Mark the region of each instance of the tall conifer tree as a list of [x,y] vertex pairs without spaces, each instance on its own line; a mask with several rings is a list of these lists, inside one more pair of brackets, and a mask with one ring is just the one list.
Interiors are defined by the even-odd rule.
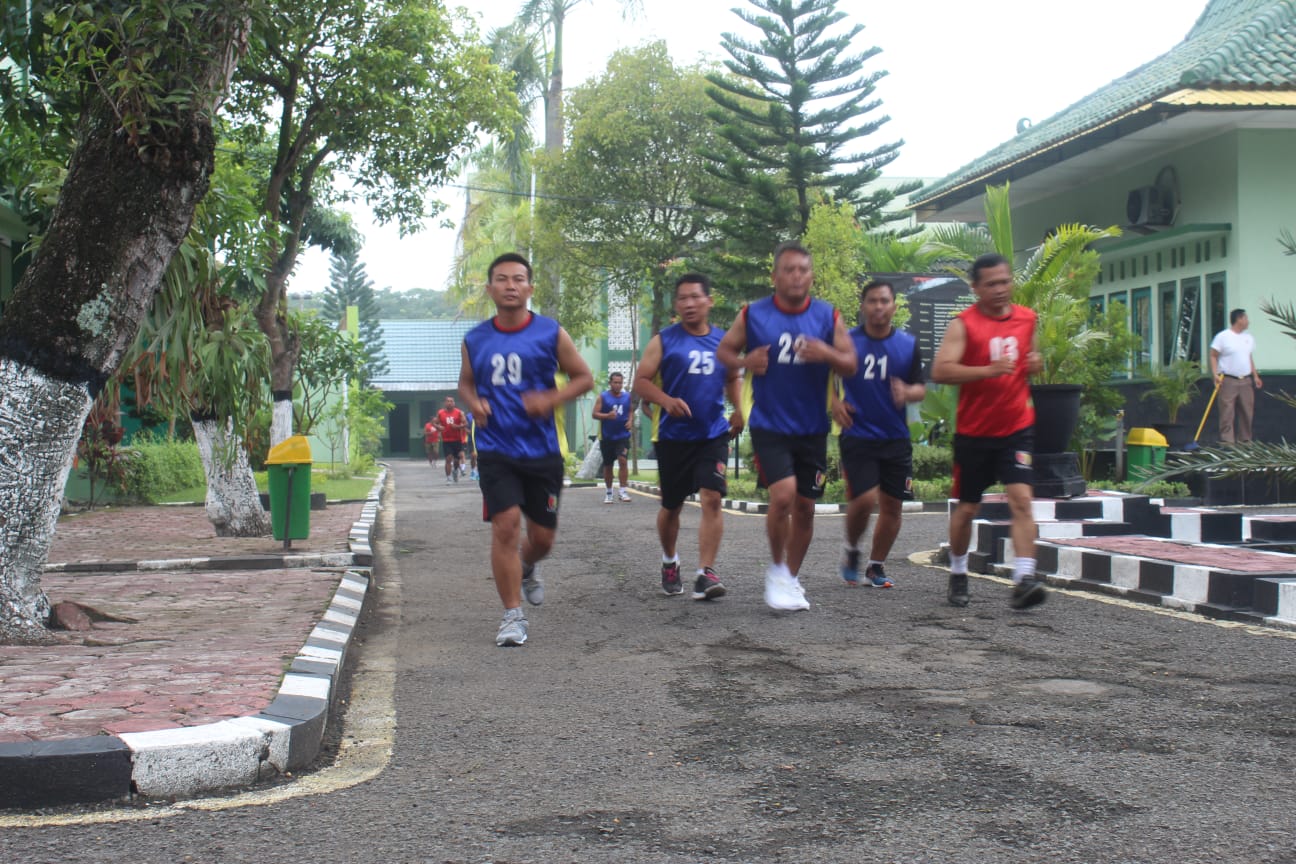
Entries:
[[359,261],[358,250],[348,249],[331,255],[330,282],[324,296],[321,317],[331,322],[343,322],[347,306],[355,305],[358,309],[360,338],[371,360],[365,365],[364,384],[388,370],[379,318],[380,312],[375,296],[372,282],[367,276],[364,265]]
[[747,0],[754,10],[734,9],[735,14],[761,33],[756,42],[728,32],[721,43],[732,59],[725,61],[727,72],[708,75],[714,107],[708,114],[718,125],[726,146],[708,153],[711,170],[730,184],[726,196],[704,203],[726,211],[722,234],[730,239],[729,255],[747,259],[758,271],[776,242],[803,237],[813,206],[826,198],[851,204],[862,226],[874,229],[902,215],[885,211],[894,196],[917,189],[917,183],[892,189],[867,188],[898,155],[902,140],[867,149],[860,144],[890,119],[875,113],[882,103],[872,95],[885,71],[864,72],[864,66],[882,50],[876,46],[852,54],[852,43],[864,28],[861,24],[836,29],[847,16],[836,9],[836,0]]

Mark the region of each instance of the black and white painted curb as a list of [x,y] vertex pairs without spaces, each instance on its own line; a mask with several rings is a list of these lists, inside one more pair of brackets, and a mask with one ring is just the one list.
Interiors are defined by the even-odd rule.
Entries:
[[[25,808],[129,799],[133,795],[152,797],[189,797],[224,788],[243,786],[308,766],[318,755],[348,649],[370,585],[369,567],[372,563],[372,535],[387,474],[385,467],[375,482],[349,538],[348,567],[326,611],[291,664],[272,703],[256,714],[199,726],[42,742],[0,744],[0,808]],[[322,566],[315,561],[325,556],[282,556],[276,561],[303,560],[301,564],[282,563],[273,566]],[[230,559],[199,559],[231,570]]]
[[[1289,516],[1250,515],[1201,507],[1169,507],[1157,499],[1113,493],[1066,501],[1036,500],[1032,505],[1038,531],[1036,547],[1037,573],[1055,586],[1102,593],[1214,618],[1296,629],[1296,556],[1267,550],[1263,546],[1296,546],[1296,520]],[[1010,575],[1013,554],[1007,505],[997,502],[984,505],[975,526],[968,567],[975,572]],[[1247,571],[1184,562],[1186,549],[1247,550],[1253,564]],[[1137,536],[1154,545],[1140,554],[1068,544],[1066,540],[1115,536]],[[1254,562],[1272,559],[1272,572],[1257,572]]]

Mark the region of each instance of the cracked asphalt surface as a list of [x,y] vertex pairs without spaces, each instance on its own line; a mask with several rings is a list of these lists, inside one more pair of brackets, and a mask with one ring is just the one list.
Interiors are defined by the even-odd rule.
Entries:
[[[400,580],[399,606],[367,610],[364,651],[380,650],[379,627],[395,646],[395,732],[389,764],[376,778],[332,793],[214,812],[121,822],[0,828],[0,860],[32,862],[560,862],[1296,862],[1296,799],[1291,780],[1296,751],[1296,633],[1221,624],[1092,596],[1054,591],[1046,605],[1023,613],[1008,609],[1006,584],[974,577],[968,609],[944,605],[945,573],[907,560],[945,538],[943,515],[908,514],[888,570],[895,589],[846,589],[835,576],[842,516],[820,516],[803,578],[813,608],[801,613],[771,613],[760,598],[766,551],[762,516],[728,515],[718,569],[730,593],[706,604],[659,593],[654,499],[637,493],[631,505],[604,505],[600,488],[567,490],[555,554],[543,567],[547,602],[529,613],[532,640],[522,649],[499,649],[492,642],[500,611],[486,563],[488,533],[473,486],[446,487],[423,463],[395,464],[395,537],[386,537],[395,566],[375,580]],[[698,511],[687,507],[680,541],[686,572],[692,572]]]

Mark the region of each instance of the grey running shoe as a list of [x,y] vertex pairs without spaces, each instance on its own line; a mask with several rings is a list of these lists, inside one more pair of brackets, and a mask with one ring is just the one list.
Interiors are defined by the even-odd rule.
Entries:
[[622,503],[632,503],[633,499],[625,488],[621,488],[619,499]]
[[663,563],[661,567],[661,584],[663,593],[669,596],[679,595],[683,593],[679,562],[675,561],[668,563]]
[[530,605],[538,606],[544,602],[544,586],[539,577],[537,565],[523,562],[522,567],[522,590],[525,598]]
[[707,566],[703,572],[697,576],[691,596],[695,600],[708,600],[718,598],[725,594],[726,590],[713,569]]
[[947,598],[950,605],[957,607],[967,607],[969,600],[968,577],[966,573],[959,574],[951,573],[949,577]]
[[506,610],[496,636],[496,645],[500,647],[509,647],[522,646],[527,641],[528,631],[528,622],[521,608]]
[[1027,577],[1021,582],[1015,585],[1012,592],[1010,602],[1011,607],[1015,609],[1023,609],[1043,603],[1047,598],[1047,592],[1042,582],[1032,577]]
[[893,582],[886,574],[881,564],[872,564],[867,568],[866,575],[868,584],[876,588],[888,588],[893,587]]

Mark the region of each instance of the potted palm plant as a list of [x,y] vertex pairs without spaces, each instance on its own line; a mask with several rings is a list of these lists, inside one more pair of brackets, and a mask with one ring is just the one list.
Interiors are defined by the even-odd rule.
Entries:
[[1202,373],[1198,363],[1183,358],[1179,358],[1148,377],[1149,389],[1141,397],[1161,403],[1166,412],[1166,422],[1153,422],[1153,427],[1165,436],[1171,449],[1180,450],[1190,441],[1188,431],[1178,420],[1179,411],[1196,397]]

